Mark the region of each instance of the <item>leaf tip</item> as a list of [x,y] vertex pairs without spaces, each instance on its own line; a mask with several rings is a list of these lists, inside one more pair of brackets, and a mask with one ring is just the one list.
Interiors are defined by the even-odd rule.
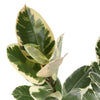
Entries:
[[27,7],[25,3],[24,7],[26,10]]
[[65,56],[68,55],[68,53],[66,53],[63,57],[63,58],[67,57]]
[[64,32],[61,36],[63,37],[64,36]]

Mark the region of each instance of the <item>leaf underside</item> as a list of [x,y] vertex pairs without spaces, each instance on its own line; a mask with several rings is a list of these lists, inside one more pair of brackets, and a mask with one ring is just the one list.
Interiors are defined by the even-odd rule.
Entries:
[[37,48],[32,44],[27,44],[25,45],[24,46],[24,47],[28,54],[38,63],[44,65],[48,63],[49,63],[49,59]]

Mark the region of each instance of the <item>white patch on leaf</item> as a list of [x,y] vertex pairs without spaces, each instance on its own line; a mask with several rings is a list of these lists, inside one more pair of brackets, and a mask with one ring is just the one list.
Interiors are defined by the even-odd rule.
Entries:
[[[50,94],[50,90],[49,92],[50,89],[47,89],[46,85],[42,86],[38,86],[34,85],[33,86],[29,88],[30,95],[31,95],[34,100],[44,100],[44,98],[45,98]],[[44,90],[46,94],[44,96],[44,93],[42,98],[41,94],[42,92],[39,90]],[[37,93],[41,96],[39,97],[35,95],[34,97],[34,93]]]
[[42,82],[38,82],[40,81],[35,79],[36,78],[31,77],[28,75],[27,75],[23,72],[18,70],[18,68],[16,64],[12,63],[11,63],[14,68],[25,78],[30,82],[34,84],[39,84],[40,85],[44,83],[45,81],[44,79]]
[[44,89],[44,87],[42,86],[37,86],[33,85],[32,88],[31,86],[29,90],[30,94],[34,100],[37,100],[37,98],[36,98],[31,94],[34,92],[39,92],[39,89]]

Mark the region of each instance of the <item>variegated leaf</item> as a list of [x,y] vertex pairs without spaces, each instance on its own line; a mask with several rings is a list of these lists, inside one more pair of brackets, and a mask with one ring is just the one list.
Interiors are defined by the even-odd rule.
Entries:
[[89,66],[84,66],[80,68],[75,71],[68,77],[64,83],[63,88],[63,94],[64,96],[72,90],[76,88],[81,88],[82,89],[88,87],[90,85],[90,81],[91,81],[89,77],[88,78],[89,74],[90,70],[91,72],[91,67]]
[[41,64],[44,65],[48,63],[49,63],[49,61],[47,57],[37,48],[33,45],[35,44],[28,44],[24,45],[24,47],[27,52],[36,62]]
[[46,85],[40,86],[33,85],[32,88],[31,86],[29,90],[31,95],[34,100],[45,100],[47,96],[51,94],[52,92],[51,86],[50,88],[49,86],[45,84]]
[[20,86],[15,88],[12,94],[16,99],[17,100],[34,100],[31,96],[29,92],[29,90],[30,86],[29,86],[23,85],[25,86]]
[[50,61],[52,61],[56,59],[61,57],[61,51],[62,47],[63,35],[65,34],[62,34],[56,41],[55,45],[55,49],[53,54],[51,58],[50,57]]
[[[38,77],[50,77],[57,73],[58,71],[58,69],[61,64],[63,60],[66,55],[64,57],[58,58],[52,61],[43,67],[37,74]],[[54,80],[57,80],[54,78],[53,76]]]
[[37,12],[32,9],[28,7],[24,6],[19,13],[17,18],[16,27],[17,38],[19,46],[22,52],[25,56],[26,57],[32,61],[34,61],[28,54],[25,50],[23,46],[25,44],[26,44],[30,43],[35,44],[40,46],[40,51],[48,58],[50,58],[52,54],[54,51],[54,46],[55,42],[54,37],[51,30],[48,25],[41,16],[41,15],[37,13]]
[[41,68],[42,67],[38,64],[33,62],[31,62],[25,58],[23,54],[21,52],[17,44],[13,44],[9,46],[8,45],[7,51],[7,55],[9,60],[15,69],[29,81],[32,83],[39,84],[43,84],[44,83],[44,79],[42,78],[37,77],[36,74]]

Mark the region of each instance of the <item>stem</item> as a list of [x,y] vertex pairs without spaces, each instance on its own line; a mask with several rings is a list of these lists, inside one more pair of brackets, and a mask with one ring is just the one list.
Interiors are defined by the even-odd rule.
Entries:
[[53,92],[56,92],[55,86],[56,84],[56,80],[53,84],[52,77],[48,77],[47,79],[46,77],[46,80],[51,86],[53,90]]
[[[56,92],[55,85],[56,85],[56,81],[54,82],[52,81],[52,77],[47,77],[46,80],[51,86],[53,90],[53,92]],[[41,65],[41,67],[44,67],[44,65]]]

